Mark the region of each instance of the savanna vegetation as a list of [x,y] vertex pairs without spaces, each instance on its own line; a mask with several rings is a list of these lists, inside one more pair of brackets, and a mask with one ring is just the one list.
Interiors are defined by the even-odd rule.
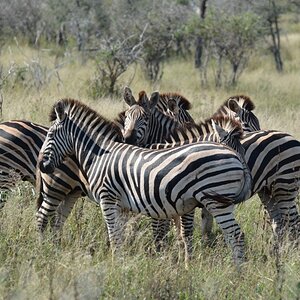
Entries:
[[[263,129],[277,129],[290,133],[300,140],[300,90],[299,86],[300,62],[300,19],[298,1],[242,1],[229,1],[184,1],[94,1],[90,0],[64,1],[10,1],[0,0],[0,93],[2,120],[23,119],[47,125],[50,108],[57,99],[65,97],[79,99],[111,120],[126,107],[119,92],[128,84],[134,93],[144,90],[149,94],[155,90],[181,93],[194,105],[190,112],[196,121],[209,117],[230,95],[247,94],[256,105],[255,111]],[[287,240],[278,253],[274,255],[271,227],[256,195],[236,208],[237,219],[246,236],[247,261],[239,273],[233,264],[231,254],[216,225],[210,242],[201,242],[200,211],[197,211],[194,239],[194,257],[188,269],[185,268],[183,255],[179,252],[174,230],[169,233],[169,249],[159,255],[153,252],[151,228],[148,218],[134,215],[126,229],[126,239],[121,259],[113,260],[107,245],[106,231],[100,208],[86,198],[80,199],[64,227],[61,245],[53,244],[50,232],[40,244],[35,221],[35,190],[29,183],[21,183],[7,195],[7,202],[0,213],[0,299],[300,299],[300,250]]]

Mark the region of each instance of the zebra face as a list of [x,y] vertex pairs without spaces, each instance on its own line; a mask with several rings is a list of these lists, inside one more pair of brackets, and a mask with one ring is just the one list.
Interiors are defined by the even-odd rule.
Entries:
[[147,129],[150,118],[149,114],[144,108],[139,105],[134,105],[130,107],[130,108],[125,114],[124,128],[122,132],[124,140],[124,142],[129,144],[136,145],[140,146],[143,145],[143,141],[147,139]]
[[42,156],[41,161],[40,159],[39,165],[41,172],[49,174],[54,172],[55,168],[61,165],[65,157],[73,152],[72,145],[70,138],[70,136],[66,133],[66,129],[65,120],[61,121],[56,120],[49,129],[44,143],[41,150]]

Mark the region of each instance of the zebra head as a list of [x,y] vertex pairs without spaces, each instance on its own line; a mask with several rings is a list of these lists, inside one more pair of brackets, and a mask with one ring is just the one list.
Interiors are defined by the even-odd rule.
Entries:
[[50,121],[53,122],[49,129],[45,140],[40,152],[41,154],[41,158],[39,162],[39,167],[42,173],[53,173],[56,167],[58,167],[63,161],[65,157],[73,152],[71,140],[69,134],[67,134],[67,129],[69,125],[67,115],[65,111],[66,107],[62,101],[58,101],[54,106],[52,111],[50,115]]
[[148,97],[144,91],[140,92],[138,101],[135,100],[130,90],[127,86],[124,90],[124,100],[130,107],[125,113],[124,128],[122,132],[125,143],[136,145],[144,145],[149,133],[148,126],[151,115],[151,111],[156,105],[159,99],[159,93],[157,92],[152,93],[149,101]]
[[232,148],[243,157],[244,157],[245,150],[241,143],[240,144],[240,140],[243,136],[243,131],[242,127],[240,123],[234,119],[228,116],[218,115],[211,119],[213,130],[218,134],[219,138],[219,142],[228,146]]
[[229,109],[235,113],[235,117],[241,122],[244,132],[251,132],[260,130],[260,124],[258,119],[252,111],[255,107],[253,102],[251,101],[249,97],[240,95],[242,96],[236,96],[230,97],[227,101],[227,105]]

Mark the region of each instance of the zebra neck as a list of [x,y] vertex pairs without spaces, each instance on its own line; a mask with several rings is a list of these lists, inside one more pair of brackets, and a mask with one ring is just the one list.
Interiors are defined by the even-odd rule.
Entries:
[[147,144],[158,143],[160,143],[170,136],[173,131],[180,126],[180,123],[169,116],[157,110],[155,110],[151,117],[151,122],[149,125],[149,133],[148,137]]
[[75,156],[86,173],[88,172],[93,160],[97,157],[99,157],[109,153],[108,149],[111,145],[120,140],[120,136],[116,132],[114,128],[109,124],[101,121],[96,124],[84,125],[77,125],[74,131],[73,130]]

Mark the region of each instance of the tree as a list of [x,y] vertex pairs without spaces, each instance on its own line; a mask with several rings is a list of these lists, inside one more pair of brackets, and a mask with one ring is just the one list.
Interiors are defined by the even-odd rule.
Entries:
[[[202,63],[201,58],[202,60],[203,45],[204,41],[200,34],[196,37],[196,41],[195,58],[195,66],[196,68],[200,68],[202,65]],[[200,3],[200,8],[199,13],[200,11],[199,17],[200,15],[200,21],[202,21],[205,19],[205,15],[207,7],[207,0],[201,0]]]
[[111,96],[118,93],[118,89],[116,85],[119,77],[126,71],[129,66],[139,58],[142,48],[143,40],[143,36],[140,36],[141,40],[137,43],[134,35],[123,40],[116,38],[111,38],[103,39],[101,42],[95,58],[96,66],[96,78],[92,82],[90,89],[90,93],[93,98],[96,98],[100,96],[107,95]]
[[215,7],[210,7],[207,11],[205,19],[194,19],[190,24],[190,31],[196,36],[201,36],[202,42],[202,59],[200,71],[201,75],[201,85],[207,85],[207,70],[210,64],[213,68],[214,79],[216,88],[222,85],[232,85],[236,84],[238,78],[244,69],[254,47],[261,35],[260,31],[260,21],[257,15],[254,13],[236,10],[237,11],[218,9]]

